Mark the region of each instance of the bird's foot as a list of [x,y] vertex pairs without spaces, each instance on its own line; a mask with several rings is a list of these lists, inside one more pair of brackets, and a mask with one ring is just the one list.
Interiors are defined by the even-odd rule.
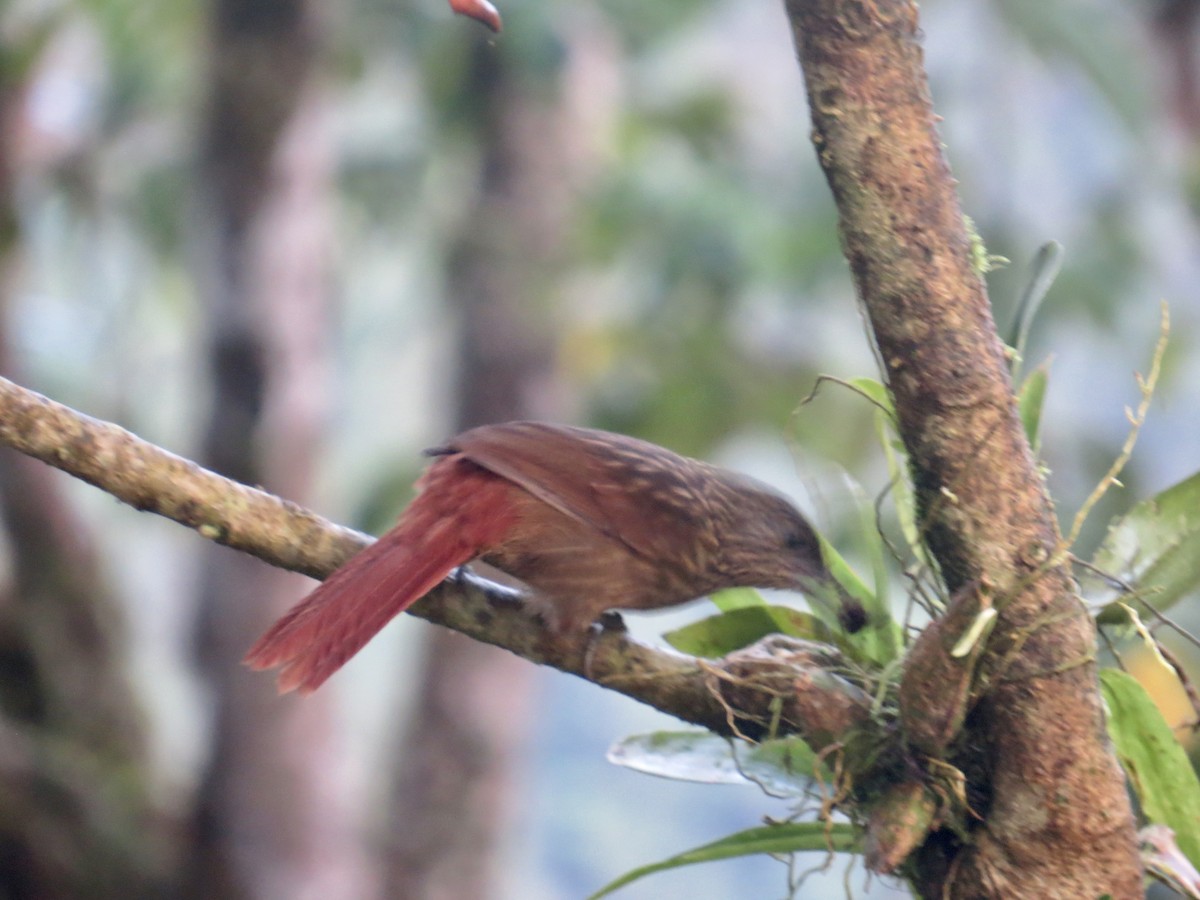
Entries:
[[628,633],[628,628],[623,617],[619,611],[615,610],[608,610],[600,614],[602,615],[589,627],[596,629],[601,633],[608,631],[622,633]]
[[583,676],[589,680],[593,680],[592,667],[594,656],[600,641],[605,633],[614,633],[621,634],[628,633],[628,628],[620,612],[609,610],[602,613],[598,619],[589,625],[583,663]]

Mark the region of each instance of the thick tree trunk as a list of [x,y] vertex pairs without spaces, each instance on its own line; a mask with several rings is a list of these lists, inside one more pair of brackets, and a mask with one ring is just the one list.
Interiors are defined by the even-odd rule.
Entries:
[[[329,201],[332,174],[328,130],[315,71],[319,26],[312,7],[301,0],[265,4],[252,0],[217,0],[210,58],[211,91],[203,135],[200,194],[202,251],[200,269],[213,389],[204,456],[218,471],[297,499],[308,495],[326,406],[330,270]],[[277,698],[271,680],[251,675],[239,661],[256,634],[311,587],[311,582],[220,548],[209,548],[201,564],[198,650],[215,700],[213,752],[198,800],[191,884],[194,896],[281,899],[371,896],[373,879],[358,840],[358,815],[343,779],[332,691],[301,701]]]
[[[964,845],[946,831],[932,835],[918,855],[917,882],[923,895],[933,897],[1141,897],[1142,889],[1134,825],[1122,773],[1107,743],[1094,661],[1095,627],[1075,591],[1050,503],[1016,411],[1003,348],[996,334],[982,277],[973,269],[971,240],[936,130],[918,39],[917,7],[905,0],[860,4],[836,0],[786,0],[806,84],[818,156],[838,205],[843,246],[875,336],[910,459],[922,523],[949,589],[986,597],[1000,614],[980,666],[967,738],[951,761],[969,777],[967,792],[981,820],[971,821],[972,841]],[[953,682],[940,687],[910,662],[900,689],[925,693],[916,699],[927,708],[942,709],[952,702]]]

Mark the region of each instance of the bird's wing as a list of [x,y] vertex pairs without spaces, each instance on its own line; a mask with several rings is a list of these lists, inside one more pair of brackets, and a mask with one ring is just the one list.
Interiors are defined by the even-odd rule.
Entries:
[[[542,501],[620,541],[636,553],[658,559],[696,554],[695,539],[703,530],[707,498],[699,481],[708,467],[650,443],[610,433],[537,422],[512,422],[478,427],[459,435],[434,453],[457,452],[478,465],[516,483]],[[654,493],[656,502],[646,503],[645,494]]]

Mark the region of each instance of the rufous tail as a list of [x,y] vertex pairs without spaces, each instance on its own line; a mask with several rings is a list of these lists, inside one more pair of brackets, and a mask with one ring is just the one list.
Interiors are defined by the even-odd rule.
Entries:
[[277,683],[281,693],[296,689],[302,694],[311,693],[361,649],[385,625],[439,583],[454,568],[480,555],[483,550],[501,541],[512,526],[511,493],[519,487],[458,457],[449,457],[432,465],[422,480],[423,489],[394,528],[342,566],[304,600],[278,620],[248,652],[243,662],[255,670],[282,666]]

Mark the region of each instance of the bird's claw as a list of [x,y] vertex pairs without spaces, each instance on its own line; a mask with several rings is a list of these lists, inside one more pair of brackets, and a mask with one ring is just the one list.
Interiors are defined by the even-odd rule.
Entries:
[[619,611],[615,610],[605,610],[591,627],[599,630],[600,633],[607,632],[628,633],[628,627]]
[[589,680],[593,680],[592,667],[594,656],[600,641],[605,633],[623,634],[628,633],[628,628],[623,618],[619,612],[614,610],[608,610],[600,614],[598,619],[589,625],[583,663],[583,676]]

